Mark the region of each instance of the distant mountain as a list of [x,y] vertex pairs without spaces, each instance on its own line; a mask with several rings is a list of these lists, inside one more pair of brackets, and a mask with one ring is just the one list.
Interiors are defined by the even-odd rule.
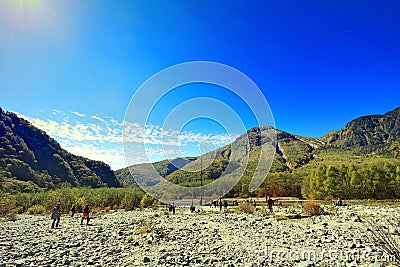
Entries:
[[348,123],[342,130],[328,134],[325,138],[329,145],[342,148],[351,149],[360,149],[367,150],[370,152],[374,152],[378,151],[383,152],[383,149],[386,149],[386,152],[393,152],[393,156],[398,156],[399,151],[400,131],[400,107],[383,115],[371,115],[358,118]]
[[4,112],[0,107],[0,188],[7,191],[14,190],[20,191],[29,190],[35,190],[39,188],[55,188],[61,185],[61,183],[68,183],[73,186],[79,186],[102,187],[106,186],[113,187],[118,187],[120,184],[110,167],[103,162],[91,160],[86,158],[74,155],[61,148],[59,144],[53,139],[48,136],[45,132],[35,127],[27,121],[10,112]]
[[[249,139],[248,154],[249,152],[248,167],[244,175],[250,176],[254,171],[258,161],[261,147],[272,140],[265,140],[272,130],[276,133],[276,151],[275,158],[271,167],[271,172],[282,172],[292,170],[306,164],[314,158],[313,152],[318,148],[326,144],[318,139],[290,134],[286,132],[274,129],[270,127],[257,127],[249,130],[246,135],[240,136],[235,142],[237,146],[244,146],[247,138]],[[226,169],[230,161],[231,153],[231,144],[210,152],[199,157],[192,157],[188,159],[183,159],[179,158],[171,161],[165,160],[154,163],[154,167],[158,170],[161,176],[172,182],[177,184],[198,185],[200,172],[195,170],[200,170],[200,165],[207,166],[202,173],[206,183],[218,178],[224,173],[227,174]],[[128,167],[115,172],[118,178],[124,185],[137,185],[134,181],[135,177],[139,178],[148,175],[149,168],[153,168],[151,163],[132,165],[130,169],[133,176],[130,173]],[[244,159],[239,157],[234,160],[241,163]],[[236,168],[232,164],[229,173],[233,172]],[[182,161],[181,166],[177,166],[176,161]],[[160,170],[170,170],[161,172]],[[246,153],[241,156],[245,157]],[[239,163],[236,167],[239,168]]]
[[142,179],[146,178],[150,181],[155,180],[152,176],[154,172],[152,170],[155,168],[162,177],[166,177],[170,174],[183,167],[187,164],[191,162],[197,158],[195,157],[190,157],[183,159],[184,158],[179,158],[171,160],[164,160],[159,162],[153,163],[144,163],[131,166],[131,170],[134,174],[133,178],[128,168],[125,168],[115,171],[116,176],[122,185],[126,187],[133,187],[137,186],[135,180],[136,179]]
[[[301,195],[300,191],[302,180],[310,175],[321,164],[337,165],[350,164],[356,165],[374,163],[372,164],[389,163],[398,164],[400,155],[399,151],[400,137],[400,107],[383,115],[374,115],[361,117],[350,122],[341,130],[331,132],[321,138],[305,137],[273,129],[276,133],[275,156],[269,173],[266,180],[268,182],[280,183],[293,195]],[[198,157],[194,157],[184,162],[184,169],[170,169],[171,162],[167,160],[158,162],[154,164],[157,170],[168,169],[168,172],[162,172],[161,176],[174,183],[189,186],[198,186],[200,182],[200,172],[190,170],[199,170],[200,164],[209,163],[202,173],[203,183],[208,183],[221,176],[228,174],[236,170],[225,171],[231,159],[231,145],[228,145]],[[249,139],[249,161],[241,182],[232,190],[231,195],[246,195],[248,185],[254,172],[259,157],[261,146],[265,144],[265,138],[266,134],[272,127],[257,127],[250,130],[235,141],[238,145],[243,142],[244,137]],[[134,180],[127,167],[116,172],[118,179],[122,180],[125,185],[135,185]],[[134,176],[141,176],[145,175],[144,169],[151,167],[151,163],[131,166],[130,169]],[[234,161],[242,161],[237,157]],[[261,162],[262,166],[269,164]]]

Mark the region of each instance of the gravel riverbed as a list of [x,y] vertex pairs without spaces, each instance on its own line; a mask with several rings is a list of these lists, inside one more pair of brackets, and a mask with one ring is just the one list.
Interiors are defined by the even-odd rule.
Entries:
[[79,214],[72,218],[66,214],[62,216],[59,229],[50,229],[51,224],[50,215],[41,216],[19,215],[16,221],[0,221],[0,266],[233,266],[383,266],[382,262],[391,260],[380,253],[379,249],[370,244],[367,230],[369,226],[367,222],[371,218],[400,217],[400,207],[348,206],[331,209],[331,214],[298,219],[289,219],[278,214],[286,214],[293,211],[277,208],[275,216],[262,216],[258,214],[240,214],[219,212],[219,209],[204,207],[201,212],[191,213],[187,207],[178,207],[175,215],[169,214],[165,209],[128,211],[122,210],[93,214],[90,224],[81,226]]

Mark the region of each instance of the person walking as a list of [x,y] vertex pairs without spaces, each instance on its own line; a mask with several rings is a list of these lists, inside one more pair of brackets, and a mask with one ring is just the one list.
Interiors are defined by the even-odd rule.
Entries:
[[53,208],[51,216],[52,222],[51,228],[54,229],[54,227],[58,228],[59,226],[59,225],[61,214],[60,202],[58,202],[54,208]]
[[274,200],[273,202],[272,198],[268,197],[267,203],[269,211],[272,213],[273,212],[273,208]]
[[71,217],[74,217],[74,215],[76,212],[76,207],[74,203],[71,208]]
[[90,212],[89,205],[87,204],[84,206],[83,213],[81,221],[81,226],[83,223],[84,219],[86,219],[87,220],[86,225],[90,224],[89,223],[90,218],[89,215]]

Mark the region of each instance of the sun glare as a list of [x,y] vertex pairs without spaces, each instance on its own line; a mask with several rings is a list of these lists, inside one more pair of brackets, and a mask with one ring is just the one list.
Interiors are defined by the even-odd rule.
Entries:
[[3,2],[2,0],[1,8],[5,9],[6,16],[11,21],[8,21],[12,24],[14,29],[19,28],[28,29],[32,29],[38,27],[45,27],[47,23],[55,17],[45,0],[6,0]]

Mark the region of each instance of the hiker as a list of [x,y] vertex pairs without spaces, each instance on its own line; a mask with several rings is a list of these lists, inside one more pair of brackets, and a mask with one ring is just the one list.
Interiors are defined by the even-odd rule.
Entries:
[[220,197],[219,202],[220,212],[222,209],[222,200]]
[[256,204],[257,206],[256,201],[257,200],[253,200],[253,205],[255,210],[256,208]]
[[83,213],[81,221],[81,225],[82,225],[85,218],[87,221],[86,225],[90,224],[89,223],[90,218],[89,215],[90,212],[89,205],[87,204],[84,206]]
[[337,206],[343,206],[343,203],[341,198],[338,198],[336,205]]
[[224,201],[224,208],[226,209],[228,207],[228,203],[225,199]]
[[54,208],[53,208],[51,216],[52,221],[52,225],[51,228],[54,229],[54,225],[57,229],[59,226],[59,224],[61,215],[60,202],[58,202]]
[[273,202],[272,198],[268,197],[267,203],[269,211],[272,213],[273,212],[273,208],[274,200]]
[[74,203],[71,208],[71,217],[73,217],[76,212],[76,207]]
[[173,204],[169,204],[169,212],[172,212],[173,215],[175,215],[175,206],[173,202],[171,203]]

